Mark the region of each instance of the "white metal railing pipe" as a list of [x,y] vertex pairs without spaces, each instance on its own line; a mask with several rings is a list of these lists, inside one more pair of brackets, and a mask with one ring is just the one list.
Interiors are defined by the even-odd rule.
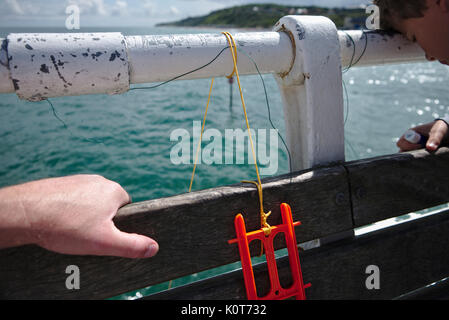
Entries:
[[[232,58],[229,50],[222,50],[229,45],[224,35],[218,34],[201,34],[146,36],[124,36],[119,33],[47,34],[10,34],[7,39],[7,45],[2,51],[3,55],[9,57],[0,70],[0,82],[4,83],[0,88],[0,93],[16,92],[20,98],[32,101],[38,101],[49,97],[101,93],[117,94],[127,91],[130,84],[146,83],[165,81],[205,65],[216,57],[215,61],[203,69],[187,75],[181,79],[193,79],[224,76],[230,74],[233,68]],[[238,33],[234,35],[238,48],[244,50],[245,54],[239,54],[238,59],[239,72],[243,75],[256,74],[257,70],[251,58],[255,61],[261,73],[285,73],[289,71],[294,60],[291,40],[287,34],[275,32],[258,32],[256,33]]]
[[[239,74],[257,74],[256,68],[248,55],[256,62],[261,73],[273,73],[277,82],[283,103],[287,143],[291,152],[293,171],[345,160],[344,141],[342,70],[347,67],[425,61],[424,51],[400,35],[393,35],[379,32],[353,31],[338,31],[333,22],[326,17],[306,16],[285,16],[276,23],[273,32],[240,33],[234,34],[238,47],[247,53],[238,55]],[[224,76],[231,73],[233,64],[229,50],[222,50],[228,46],[225,35],[217,34],[138,36],[124,36],[119,33],[91,33],[71,34],[10,34],[0,48],[0,93],[15,92],[20,98],[32,101],[38,101],[49,97],[100,93],[116,94],[128,91],[131,84],[167,81],[180,75],[208,64],[202,69],[184,76],[180,79],[194,79]],[[216,57],[214,63],[207,64]]]
[[[229,45],[223,34],[181,34],[175,35],[125,36],[128,52],[128,56],[130,67],[130,83],[142,83],[166,81],[204,65],[209,62]],[[252,32],[250,33],[237,33],[233,35],[238,48],[242,50],[256,62],[261,73],[287,73],[292,66],[293,56],[292,44],[288,35],[276,32]],[[229,50],[225,50],[212,64],[202,69],[183,77],[183,79],[194,79],[225,76],[230,74],[233,68],[232,57]],[[252,61],[244,54],[239,53],[238,58],[238,66],[240,75],[256,74],[257,71]]]
[[[129,90],[129,84],[147,83],[165,81],[195,69],[209,62],[224,48],[228,45],[224,36],[220,34],[206,34],[123,36],[119,33],[91,33],[71,34],[12,34],[8,36],[7,41],[3,40],[0,52],[0,93],[9,93],[16,92],[21,99],[38,100],[56,96],[102,93],[120,93]],[[380,33],[356,31],[339,31],[341,66],[345,68],[352,64],[360,66],[420,61],[424,60],[424,53],[417,45],[410,42],[400,35],[389,35]],[[251,57],[257,64],[261,73],[287,74],[301,57],[295,57],[296,43],[292,42],[293,37],[286,32],[252,32],[234,34],[238,47]],[[213,63],[202,69],[181,78],[194,79],[225,76],[232,71],[232,60],[229,50],[225,50]],[[255,74],[256,70],[252,61],[244,54],[240,54],[238,64],[241,75]]]
[[424,51],[415,43],[411,42],[400,34],[394,34],[382,32],[354,30],[338,31],[340,43],[341,51],[342,67],[345,68],[356,62],[356,66],[371,66],[388,64],[407,63],[426,61]]

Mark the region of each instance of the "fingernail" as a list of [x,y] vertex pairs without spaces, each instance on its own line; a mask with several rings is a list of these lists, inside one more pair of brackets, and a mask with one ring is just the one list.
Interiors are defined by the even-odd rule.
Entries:
[[432,143],[429,143],[428,147],[432,149],[433,149],[437,148],[437,146],[434,142],[430,142]]
[[159,247],[157,243],[153,243],[151,244],[150,244],[144,256],[144,258],[149,258],[155,256],[159,249]]

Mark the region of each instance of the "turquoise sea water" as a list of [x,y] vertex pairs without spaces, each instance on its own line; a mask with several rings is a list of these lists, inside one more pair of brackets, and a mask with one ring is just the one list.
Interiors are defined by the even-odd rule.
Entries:
[[[135,202],[169,196],[187,192],[193,165],[174,165],[170,160],[170,150],[177,142],[170,141],[170,134],[173,130],[183,128],[191,132],[193,120],[202,121],[210,84],[210,79],[173,82],[153,90],[138,90],[115,96],[101,95],[57,98],[51,99],[57,113],[67,124],[68,130],[55,117],[47,102],[32,103],[20,100],[13,94],[2,95],[0,101],[0,187],[43,178],[85,173],[93,173],[102,175],[121,184],[130,194]],[[397,139],[410,127],[431,121],[435,118],[449,113],[449,68],[437,63],[420,63],[373,67],[353,68],[344,74],[347,93],[345,108],[346,123],[345,132],[346,160],[353,160],[395,153]],[[222,132],[226,129],[237,128],[246,129],[236,85],[234,84],[233,110],[229,109],[229,85],[226,78],[216,79],[206,128],[215,128]],[[198,166],[193,190],[197,190],[236,183],[242,180],[255,179],[253,165],[203,165]],[[241,78],[250,121],[252,127],[270,129],[262,84],[258,76],[246,76]],[[138,29],[100,28],[79,30],[82,32],[120,31],[127,35],[181,33],[219,33],[220,30],[194,29],[156,28]],[[271,75],[263,75],[267,86],[273,122],[284,137],[285,133],[281,100],[275,81]],[[282,144],[279,140],[279,168],[276,176],[288,172],[288,157]],[[64,32],[64,30],[46,29],[4,29],[0,30],[0,38],[12,32]]]
[[[170,142],[170,133],[176,129],[183,128],[192,133],[193,120],[202,121],[210,83],[210,79],[175,81],[153,90],[138,90],[115,96],[102,95],[56,98],[52,99],[56,111],[68,126],[68,130],[55,118],[47,102],[33,103],[19,100],[14,94],[2,95],[0,102],[0,151],[1,155],[0,178],[0,187],[37,179],[83,173],[96,173],[118,182],[130,193],[135,202],[187,192],[192,165],[174,165],[170,160],[170,150],[177,142]],[[398,152],[394,142],[411,126],[431,121],[435,117],[449,113],[449,94],[448,90],[449,68],[435,63],[421,63],[372,67],[353,68],[344,74],[348,95],[346,108],[347,118],[345,129],[346,159],[353,160]],[[216,79],[206,128],[214,128],[222,132],[228,128],[246,128],[235,83],[232,113],[229,108],[229,85],[226,78]],[[252,165],[202,165],[198,166],[194,190],[230,184],[255,177]],[[261,81],[258,76],[241,77],[250,121],[252,127],[270,129]],[[268,91],[273,121],[284,137],[285,133],[281,99],[272,75],[264,75]],[[121,31],[125,34],[152,34],[214,32],[219,30],[164,28],[132,29],[81,29],[80,31]],[[280,140],[278,175],[288,172],[288,157]],[[12,32],[64,32],[56,29],[0,29],[0,37]]]
[[[193,120],[202,121],[210,84],[209,78],[201,80],[173,82],[154,90],[139,90],[116,96],[102,95],[56,98],[51,100],[59,116],[68,126],[68,130],[55,117],[47,102],[32,103],[20,100],[13,94],[3,95],[0,104],[2,112],[0,134],[2,159],[0,187],[36,179],[82,173],[96,173],[118,182],[129,192],[135,202],[178,194],[188,190],[192,165],[174,165],[170,160],[170,150],[177,142],[170,142],[170,132],[182,127],[192,133]],[[214,128],[223,132],[227,128],[246,128],[236,86],[234,91],[233,108],[229,109],[230,89],[226,78],[216,79],[206,128]],[[254,170],[252,165],[221,165],[215,166],[199,165],[193,190],[234,183],[244,179],[254,179]],[[262,84],[257,76],[250,76],[242,79],[251,124],[253,128],[269,128]],[[277,127],[283,131],[282,108],[274,79],[269,75],[264,75],[269,92],[273,118]],[[126,34],[153,34],[192,32],[209,32],[205,30],[155,29],[145,30],[121,30]],[[279,174],[287,172],[288,164],[285,152],[281,150],[279,162]],[[91,31],[110,31],[115,30],[95,29]],[[3,36],[12,31],[3,30]],[[16,32],[25,32],[26,30],[12,30]]]

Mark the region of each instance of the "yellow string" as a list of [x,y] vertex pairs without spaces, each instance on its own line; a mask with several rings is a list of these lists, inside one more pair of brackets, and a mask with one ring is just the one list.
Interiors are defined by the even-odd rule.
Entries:
[[247,114],[246,107],[244,99],[238,71],[237,62],[237,48],[233,36],[228,32],[221,32],[225,35],[230,47],[232,58],[233,58],[234,68],[231,76],[235,73],[237,80],[238,85],[243,109],[247,128],[248,130],[248,135],[251,147],[254,163],[256,170],[257,178],[257,182],[249,181],[241,181],[243,182],[256,184],[259,196],[260,211],[261,221],[261,226],[264,231],[264,233],[267,237],[271,232],[271,226],[267,223],[267,219],[271,212],[265,213],[263,207],[263,192],[262,187],[256,155],[254,146],[251,134],[251,131]]
[[199,152],[201,148],[202,139],[208,110],[210,102],[212,91],[213,86],[214,82],[214,78],[212,78],[208,99],[204,116],[201,131],[200,139],[197,148],[194,164],[194,166],[191,178],[189,189],[189,194],[191,191],[192,187],[196,168],[198,159]]
[[[256,154],[253,141],[245,103],[243,95],[243,92],[239,76],[237,64],[237,47],[233,36],[228,32],[222,32],[225,36],[229,44],[234,66],[231,74],[227,78],[231,78],[236,75],[238,85],[244,114],[252,153],[257,176],[257,182],[253,181],[243,181],[241,182],[255,184],[258,190],[261,222],[261,227],[267,237],[271,232],[271,226],[267,223],[267,219],[271,212],[265,213],[263,206],[263,194],[262,185],[260,177]],[[214,79],[212,79],[210,90],[201,130],[200,141],[199,141],[195,158],[194,165],[189,188],[189,192],[191,192],[193,182],[198,159],[199,152],[201,147],[202,139],[212,92],[212,90]],[[262,244],[260,256],[263,254],[263,246]]]
[[[236,47],[235,42],[231,34],[227,32],[222,32],[226,37],[230,47],[231,53],[235,59],[235,64],[233,64],[233,70],[231,74],[227,76],[225,77],[229,79],[233,78],[234,74],[236,74],[237,70],[237,64],[238,60]],[[228,40],[231,39],[232,39],[232,43]],[[230,38],[227,37],[229,36]],[[235,56],[234,54],[235,51]]]
[[[240,81],[237,64],[237,49],[235,41],[232,35],[228,32],[222,32],[225,36],[229,44],[234,66],[232,73],[228,76],[225,76],[229,79],[236,75],[246,123],[248,134],[257,175],[257,182],[253,181],[243,181],[241,182],[255,184],[258,190],[260,210],[261,226],[264,233],[267,237],[271,232],[271,226],[267,223],[267,219],[271,212],[265,213],[263,207],[263,192],[255,150],[251,134],[251,131],[247,114],[245,102],[243,97],[243,93]],[[198,144],[191,178],[189,188],[189,193],[191,192],[197,164],[199,153],[201,146],[206,120],[214,82],[214,78],[212,78],[208,99],[202,125],[199,143]],[[170,289],[172,285],[172,280],[169,281],[168,289]],[[263,253],[263,243],[261,246],[261,256]]]

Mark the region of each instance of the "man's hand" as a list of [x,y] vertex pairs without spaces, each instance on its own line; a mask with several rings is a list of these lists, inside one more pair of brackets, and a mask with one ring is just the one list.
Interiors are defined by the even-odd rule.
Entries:
[[[429,123],[415,127],[411,129],[424,136],[429,138],[426,144],[426,149],[431,152],[436,151],[441,145],[449,142],[448,126],[443,120],[439,120]],[[397,145],[400,149],[400,152],[410,151],[419,149],[424,148],[419,144],[413,144],[406,140],[404,136],[402,136],[397,143]]]
[[49,250],[65,254],[117,256],[129,258],[147,258],[155,255],[158,250],[158,245],[154,240],[141,235],[124,233],[116,228],[112,220],[119,208],[131,202],[129,195],[120,185],[97,175],[78,175],[60,178],[54,178],[31,182],[20,185],[5,188],[0,190],[0,247],[8,247],[26,244],[36,244]]

